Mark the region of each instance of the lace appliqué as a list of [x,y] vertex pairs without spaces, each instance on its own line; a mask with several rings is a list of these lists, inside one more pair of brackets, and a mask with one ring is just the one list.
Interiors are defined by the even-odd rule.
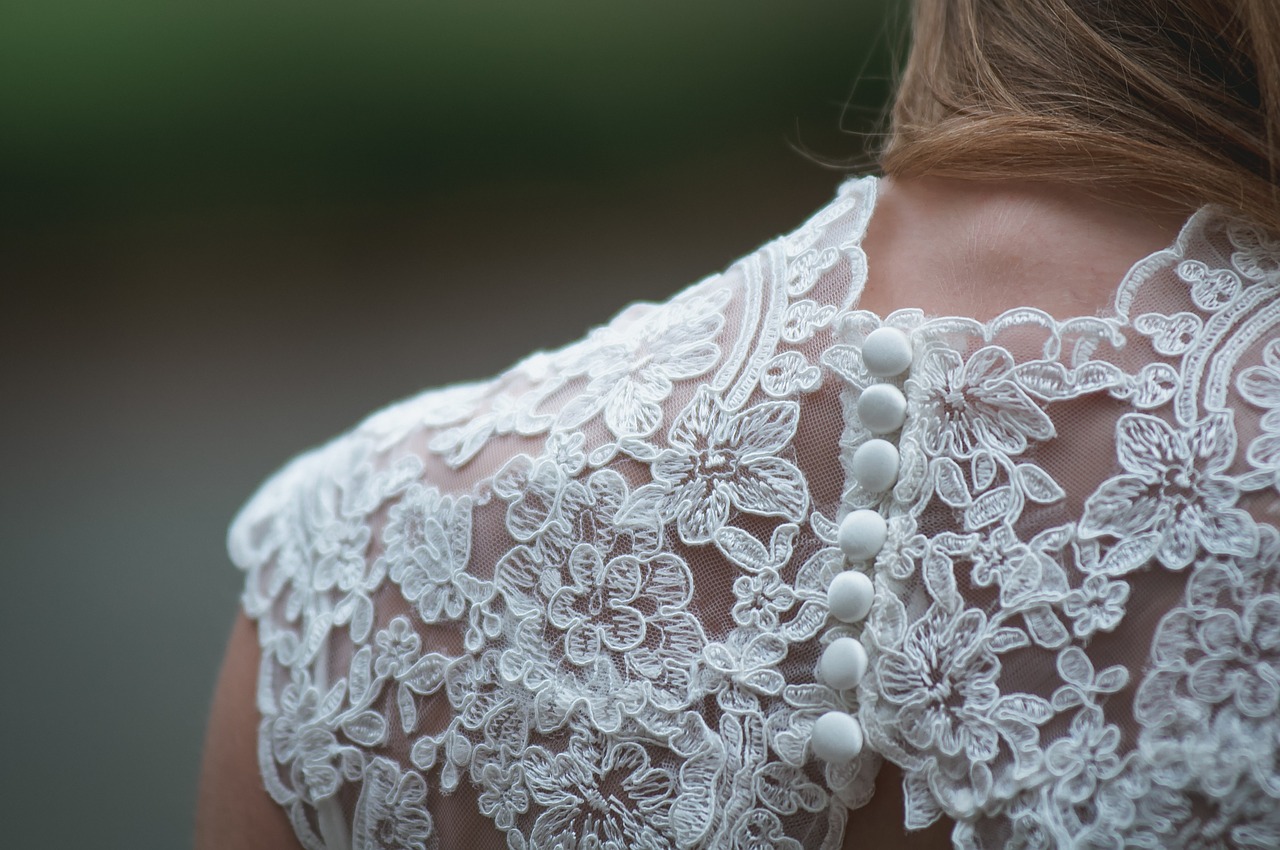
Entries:
[[[494,381],[446,389],[398,404],[278,473],[241,512],[229,536],[233,560],[248,573],[244,602],[262,641],[260,759],[265,783],[307,848],[434,847],[460,828],[477,848],[699,848],[835,850],[849,809],[867,804],[881,756],[904,769],[909,828],[950,816],[961,848],[1265,846],[1280,844],[1280,535],[1273,526],[1280,480],[1280,245],[1207,209],[1189,221],[1176,245],[1138,264],[1118,290],[1114,315],[1057,321],[1036,310],[1014,310],[988,323],[902,311],[883,318],[853,308],[867,276],[860,241],[875,203],[875,180],[860,180],[803,226],[665,304],[634,307],[572,347],[531,357]],[[876,382],[861,359],[862,340],[881,326],[900,329],[915,345],[910,375],[888,381],[908,401],[896,481],[884,492],[864,490],[851,473],[853,454],[874,437],[852,412],[860,392]],[[887,518],[886,543],[871,566],[876,596],[870,619],[852,626],[828,617],[826,588],[843,568],[836,519],[867,507]],[[857,715],[869,745],[845,766],[815,760],[809,740],[816,719],[833,710]],[[824,646],[847,636],[866,644],[870,668],[857,687],[837,692],[814,673]]]

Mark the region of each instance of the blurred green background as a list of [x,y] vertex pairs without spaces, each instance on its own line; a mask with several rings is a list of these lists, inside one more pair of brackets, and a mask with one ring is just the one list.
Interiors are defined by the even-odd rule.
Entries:
[[429,386],[491,374],[533,349],[565,344],[635,299],[661,299],[795,225],[830,197],[843,173],[817,159],[866,165],[868,133],[877,129],[906,12],[892,0],[568,2],[177,2],[46,0],[0,8],[0,387],[4,388],[1,625],[5,662],[0,803],[8,847],[166,848],[187,846],[206,709],[240,583],[222,550],[225,525],[259,480],[294,453],[348,427],[370,410]]

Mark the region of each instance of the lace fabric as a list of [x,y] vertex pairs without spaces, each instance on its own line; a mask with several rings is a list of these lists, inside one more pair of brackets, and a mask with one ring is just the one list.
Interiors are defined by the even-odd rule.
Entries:
[[[901,310],[883,318],[855,308],[868,273],[861,240],[875,205],[876,179],[851,180],[806,224],[662,305],[637,305],[567,349],[534,355],[495,380],[430,392],[393,406],[278,472],[242,510],[228,536],[232,560],[248,574],[243,603],[261,638],[259,751],[263,780],[306,848],[764,848],[829,850],[842,844],[849,810],[868,804],[882,758],[903,768],[908,828],[951,817],[958,847],[1280,847],[1280,283],[1280,243],[1207,207],[1191,218],[1173,246],[1138,263],[1120,285],[1110,314],[1059,321],[1035,309],[1012,310],[987,323]],[[853,456],[873,435],[857,412],[862,390],[886,382],[906,399],[896,484],[878,493],[857,484]],[[861,508],[886,518],[886,541],[874,559],[852,565],[875,582],[871,616],[851,625],[829,617],[827,587],[850,564],[840,545],[840,521]],[[810,741],[817,718],[833,710],[857,717],[867,744],[848,764],[815,759]],[[854,688],[834,690],[815,671],[824,648],[840,637],[855,637],[867,648],[868,672]],[[900,329],[911,342],[911,369],[899,378],[872,377],[862,356],[864,339],[881,326]]]

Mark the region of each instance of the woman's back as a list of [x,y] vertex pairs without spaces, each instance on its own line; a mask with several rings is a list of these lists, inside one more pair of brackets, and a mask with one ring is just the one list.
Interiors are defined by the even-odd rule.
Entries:
[[[807,224],[664,305],[635,307],[568,350],[534,356],[494,382],[427,394],[394,407],[280,473],[246,508],[231,532],[232,557],[250,573],[245,603],[262,645],[260,757],[268,788],[307,847],[834,847],[954,818],[961,846],[1112,844],[1179,847],[1218,831],[1240,845],[1267,846],[1275,838],[1278,644],[1269,636],[1277,606],[1280,365],[1280,246],[1209,208],[1178,233],[1176,214],[1137,216],[1063,191],[866,180],[852,182]],[[880,770],[903,771],[906,811],[885,790]],[[945,825],[917,839],[945,842]]]

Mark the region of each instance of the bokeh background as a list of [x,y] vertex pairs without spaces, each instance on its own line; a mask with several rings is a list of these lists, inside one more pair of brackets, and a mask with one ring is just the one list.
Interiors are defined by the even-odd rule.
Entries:
[[906,13],[894,0],[644,0],[455,0],[440,2],[40,0],[0,8],[0,443],[3,447],[0,724],[0,811],[5,847],[169,848],[187,846],[208,702],[241,582],[223,554],[224,527],[259,481],[294,453],[349,427],[373,409],[427,387],[492,374],[528,352],[569,342],[634,299],[662,299],[798,223],[830,197],[843,173],[819,161],[862,164],[882,112]]

